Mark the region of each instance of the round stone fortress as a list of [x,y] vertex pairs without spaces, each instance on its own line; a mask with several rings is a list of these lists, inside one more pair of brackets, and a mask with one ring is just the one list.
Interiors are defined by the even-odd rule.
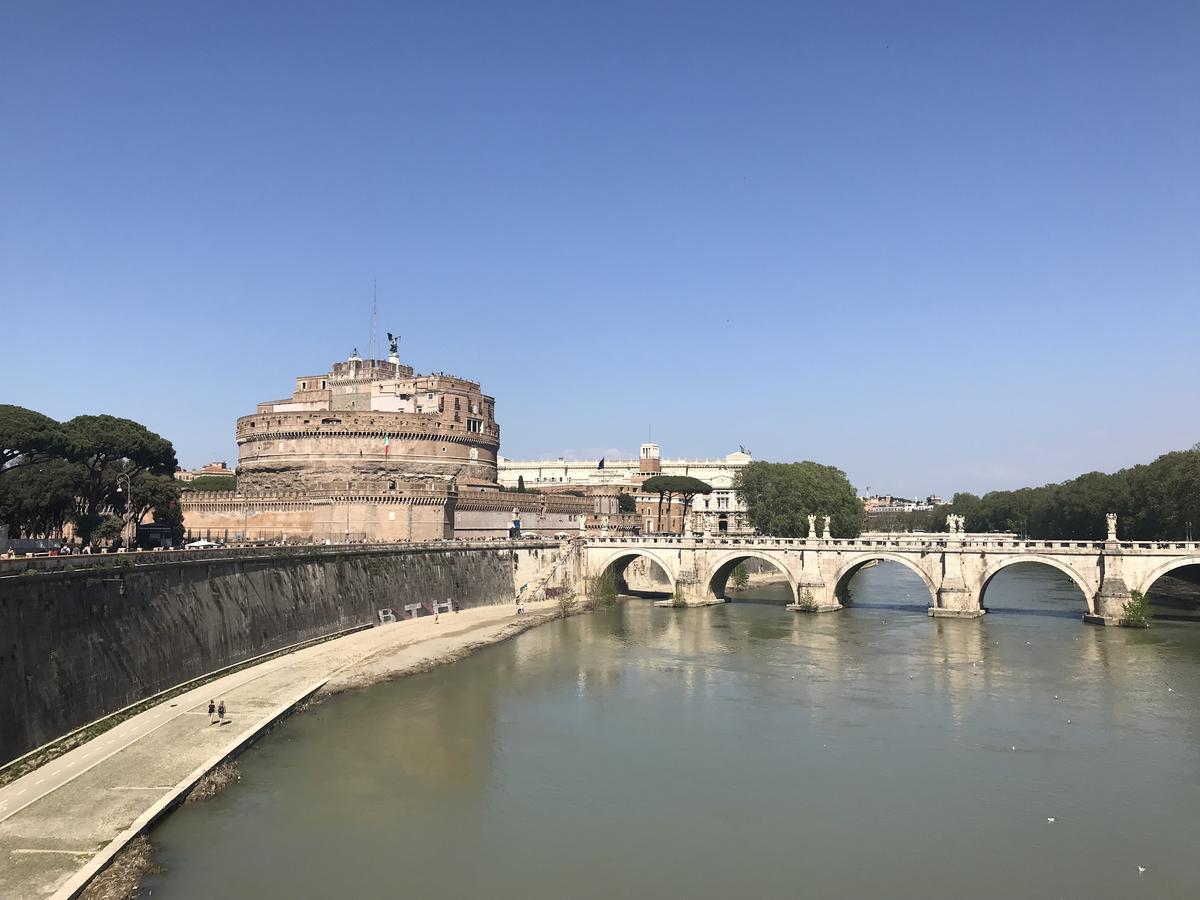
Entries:
[[386,494],[419,477],[431,482],[452,480],[462,486],[496,484],[499,427],[494,418],[494,398],[483,394],[478,383],[445,374],[417,375],[393,353],[387,361],[360,359],[355,351],[345,362],[335,363],[329,373],[297,377],[294,394],[288,399],[260,403],[256,413],[237,419],[238,489],[244,495]]

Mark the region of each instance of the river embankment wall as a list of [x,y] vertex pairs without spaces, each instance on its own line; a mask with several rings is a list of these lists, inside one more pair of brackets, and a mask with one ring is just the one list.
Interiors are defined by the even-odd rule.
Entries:
[[558,544],[492,542],[464,544],[286,548],[166,558],[135,555],[53,568],[45,560],[21,569],[15,560],[0,568],[0,765],[74,729],[186,681],[296,643],[377,621],[380,608],[390,608],[403,618],[405,605],[420,603],[430,612],[434,603],[453,598],[462,608],[513,602],[515,581],[552,563],[559,553]]

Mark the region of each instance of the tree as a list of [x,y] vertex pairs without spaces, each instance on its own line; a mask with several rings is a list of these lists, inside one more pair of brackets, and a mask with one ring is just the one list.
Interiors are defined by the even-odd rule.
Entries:
[[61,450],[62,435],[59,423],[47,416],[20,406],[0,404],[0,474],[20,459],[29,462],[52,455]]
[[623,493],[618,495],[618,510],[622,513],[636,513],[636,503],[635,499],[632,495]]
[[681,521],[681,531],[683,529],[695,496],[712,494],[713,489],[711,485],[699,479],[688,476],[675,476],[675,491],[683,497],[683,517]]
[[641,486],[643,491],[650,494],[658,493],[658,500],[655,531],[661,531],[662,509],[665,495],[668,493],[664,481],[664,476],[654,476],[644,481]]
[[231,492],[236,491],[236,475],[205,475],[196,477],[189,482],[183,483],[183,489],[200,492]]
[[35,462],[23,462],[9,471],[0,481],[0,522],[6,525],[11,537],[33,537],[60,533],[64,523],[75,518],[75,491],[80,475],[77,466],[60,459],[49,459]]
[[865,519],[862,504],[844,472],[837,468],[808,461],[791,463],[752,462],[739,472],[735,481],[735,489],[746,504],[750,521],[759,532],[781,537],[802,537],[807,535],[807,516],[831,516],[831,533],[836,537],[855,537],[862,532]]
[[65,458],[79,467],[80,478],[76,488],[76,525],[82,539],[88,541],[91,531],[110,510],[124,510],[126,499],[118,491],[118,475],[126,475],[131,481],[143,473],[172,476],[177,466],[176,456],[171,443],[133,420],[104,415],[94,416],[79,416],[62,424]]
[[968,531],[1008,531],[1040,539],[1081,539],[1102,540],[1106,534],[1105,513],[1118,513],[1121,537],[1136,540],[1185,538],[1200,525],[1200,450],[1194,449],[1167,453],[1148,463],[1111,473],[1090,472],[1064,482],[1033,488],[990,492],[981,497],[970,494],[956,494],[950,510],[966,517]]
[[519,475],[517,485],[517,491],[522,493],[526,491],[525,481],[523,475]]
[[180,502],[181,485],[174,477],[160,474],[153,474],[143,471],[130,479],[133,503],[132,510],[132,523],[135,529],[152,510],[154,522],[160,525],[170,526],[177,541],[182,537],[183,514]]
[[128,475],[137,507],[129,511],[130,521],[141,521],[152,506],[165,524],[181,524],[182,516],[178,500],[179,490],[172,477],[177,463],[171,443],[132,420],[105,415],[77,417],[61,424],[37,412],[10,405],[0,405],[0,512],[0,517],[14,534],[30,536],[60,533],[66,521],[73,521],[80,539],[87,541],[96,527],[115,511],[126,512],[126,495],[117,489]]
[[658,521],[655,530],[662,531],[662,508],[665,500],[668,514],[668,527],[670,523],[670,509],[674,496],[678,494],[683,500],[683,517],[680,524],[685,521],[690,506],[696,494],[707,494],[712,492],[712,487],[699,479],[688,476],[672,476],[656,475],[644,481],[641,486],[643,491],[659,495],[658,508]]
[[105,542],[115,542],[120,538],[125,526],[121,519],[113,515],[107,515],[100,518],[90,533],[88,542],[94,545]]

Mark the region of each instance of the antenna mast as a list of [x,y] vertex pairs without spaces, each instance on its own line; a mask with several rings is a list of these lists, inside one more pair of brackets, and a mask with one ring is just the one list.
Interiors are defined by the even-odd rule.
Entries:
[[370,352],[370,356],[373,365],[376,358],[377,307],[377,280],[373,280],[373,303],[371,323]]

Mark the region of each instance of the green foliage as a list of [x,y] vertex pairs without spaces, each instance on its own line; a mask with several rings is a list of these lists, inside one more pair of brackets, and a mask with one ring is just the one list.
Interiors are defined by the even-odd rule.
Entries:
[[33,536],[50,534],[57,531],[75,516],[75,489],[79,476],[77,467],[59,458],[35,462],[23,462],[9,469],[0,480],[0,521],[7,525],[11,536]]
[[1148,464],[1139,465],[1110,474],[1091,472],[1065,482],[1018,490],[991,492],[981,497],[970,494],[956,494],[951,507],[941,509],[941,519],[950,511],[964,515],[969,531],[1009,531],[1041,539],[1104,539],[1106,535],[1106,512],[1118,513],[1120,538],[1130,540],[1185,539],[1191,522],[1193,537],[1200,529],[1200,450],[1195,448],[1164,454]]
[[808,461],[792,463],[752,462],[740,471],[735,481],[735,488],[746,504],[751,523],[760,532],[774,536],[798,538],[807,536],[807,515],[831,516],[831,532],[834,537],[845,538],[856,537],[863,529],[865,519],[862,504],[854,488],[840,469]]
[[40,413],[18,406],[0,403],[0,472],[19,460],[30,461],[53,454],[61,450],[63,442],[61,427],[58,422]]
[[745,564],[740,564],[733,570],[732,577],[735,590],[741,591],[746,589],[749,584],[749,574]]
[[684,608],[688,605],[684,596],[682,588],[677,585],[672,596],[672,606],[676,608]]
[[928,510],[912,510],[873,515],[866,519],[866,529],[871,531],[896,532],[944,532],[946,529],[945,516],[953,510],[951,506],[944,504]]
[[182,483],[184,490],[211,492],[229,492],[236,491],[237,480],[235,475],[204,475],[195,478],[189,482]]
[[797,607],[802,611],[806,611],[811,612],[816,610],[816,603],[811,589],[806,588],[803,592],[799,594],[797,601]]
[[618,495],[618,510],[622,513],[636,513],[636,502],[634,496],[630,494],[623,493]]
[[1131,599],[1124,604],[1123,608],[1124,616],[1121,621],[1123,626],[1146,628],[1150,627],[1152,616],[1151,604],[1144,594],[1138,591],[1131,591]]
[[712,492],[712,486],[701,480],[690,476],[677,476],[657,475],[645,480],[641,486],[642,490],[647,493],[666,493],[684,495],[708,494]]
[[[70,520],[82,540],[89,541],[93,532],[109,515],[126,514],[135,522],[141,521],[151,508],[161,508],[160,523],[181,525],[182,516],[178,503],[179,490],[171,476],[177,464],[171,443],[132,420],[109,416],[80,416],[60,424],[38,413],[15,406],[0,406],[0,517],[12,534],[29,536],[54,533]],[[133,506],[128,505],[125,477],[133,489]]]
[[708,483],[690,476],[671,476],[657,475],[645,480],[640,487],[647,493],[655,493],[659,495],[658,506],[658,521],[657,530],[662,530],[662,509],[665,501],[669,518],[672,498],[677,495],[683,499],[683,507],[681,521],[685,520],[695,496],[702,494],[710,494],[713,489]]
[[113,515],[108,515],[101,518],[91,530],[90,538],[93,543],[103,543],[114,542],[121,536],[124,526],[121,519]]
[[588,578],[586,585],[584,608],[590,610],[611,608],[616,605],[618,596],[615,578],[610,569],[599,574]]
[[561,615],[565,617],[573,614],[577,611],[579,604],[578,598],[574,591],[566,590],[558,597],[558,607]]
[[519,476],[518,486],[514,487],[509,487],[501,484],[499,488],[501,492],[512,493],[520,493],[539,494],[543,493],[540,489],[524,487],[523,476]]

